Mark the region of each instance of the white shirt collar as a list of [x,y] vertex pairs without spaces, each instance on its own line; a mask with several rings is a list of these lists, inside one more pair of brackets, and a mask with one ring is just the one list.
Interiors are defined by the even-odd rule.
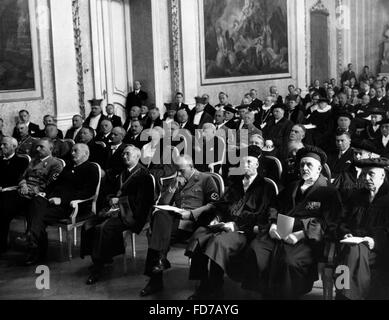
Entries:
[[383,136],[382,137],[382,142],[385,148],[389,142],[389,134],[387,137]]
[[12,159],[15,155],[15,154],[14,152],[11,156],[7,157],[6,158],[4,155],[3,160],[8,160]]
[[111,145],[111,150],[116,150],[123,144],[121,143],[117,145]]

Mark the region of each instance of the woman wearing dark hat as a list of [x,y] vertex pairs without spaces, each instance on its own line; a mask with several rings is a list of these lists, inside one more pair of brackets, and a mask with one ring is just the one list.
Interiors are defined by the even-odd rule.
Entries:
[[[299,163],[301,179],[288,185],[277,197],[276,205],[269,210],[271,225],[267,233],[263,233],[252,241],[246,255],[245,263],[246,267],[243,288],[261,292],[265,297],[273,299],[295,299],[311,291],[318,274],[317,267],[318,260],[323,254],[324,240],[336,240],[336,229],[342,213],[342,205],[337,190],[329,185],[327,179],[320,173],[326,161],[326,156],[323,151],[315,147],[307,147],[298,151],[297,156],[297,163]],[[279,213],[293,219],[293,230],[283,234],[279,221]]]
[[[362,169],[362,175],[364,183],[363,189],[355,191],[352,197],[345,205],[346,223],[342,225],[341,231],[344,239],[336,258],[337,265],[348,266],[349,288],[337,288],[337,299],[350,299],[357,300],[371,298],[376,299],[389,298],[388,293],[389,239],[388,235],[389,225],[389,216],[388,212],[389,204],[389,186],[387,180],[387,170],[389,167],[389,160],[384,158],[368,159],[359,161],[355,164]],[[386,297],[380,294],[385,293]]]

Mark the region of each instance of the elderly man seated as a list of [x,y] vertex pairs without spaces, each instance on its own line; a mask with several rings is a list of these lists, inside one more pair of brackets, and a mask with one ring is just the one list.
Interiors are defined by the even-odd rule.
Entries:
[[189,299],[216,298],[222,289],[224,273],[229,269],[231,259],[239,255],[250,241],[254,238],[254,230],[263,233],[268,224],[268,210],[277,195],[273,185],[266,181],[258,171],[261,152],[260,147],[250,146],[246,155],[242,159],[245,174],[237,176],[230,176],[227,183],[227,190],[222,199],[212,204],[212,212],[216,216],[209,226],[197,228],[185,253],[191,258],[190,280],[201,280],[200,286]]
[[152,231],[147,254],[145,269],[145,275],[149,276],[150,280],[146,287],[140,293],[141,296],[147,296],[163,289],[163,271],[171,267],[167,257],[172,237],[175,241],[189,238],[196,226],[209,224],[207,213],[211,207],[212,202],[219,200],[218,190],[215,182],[211,176],[196,170],[192,160],[188,155],[178,157],[176,164],[178,171],[178,176],[162,194],[158,204],[173,205],[179,210],[175,211],[160,210],[154,213],[152,220]]
[[[383,298],[377,293],[387,286],[387,273],[389,258],[388,254],[389,246],[389,239],[388,235],[389,225],[389,216],[388,212],[389,202],[389,186],[386,178],[388,173],[389,164],[389,160],[385,158],[377,158],[375,159],[366,159],[357,161],[355,165],[362,169],[363,188],[356,190],[349,200],[345,205],[345,213],[346,219],[342,229],[344,237],[337,258],[337,265],[347,266],[349,270],[349,287],[343,289],[337,288],[337,299],[346,299],[359,300],[369,298]],[[376,284],[377,287],[371,290]],[[382,284],[382,280],[386,282]],[[386,291],[386,299],[388,298]]]
[[72,163],[66,166],[53,184],[48,187],[43,195],[32,199],[29,211],[31,221],[29,245],[29,252],[25,262],[26,265],[31,265],[39,263],[45,256],[47,249],[47,235],[45,229],[49,223],[68,218],[71,213],[70,203],[74,200],[87,199],[94,195],[97,187],[99,176],[95,166],[88,161],[89,155],[89,150],[87,145],[83,144],[77,144],[72,147],[71,153],[72,159]]
[[90,268],[91,273],[86,283],[88,285],[94,284],[98,281],[105,264],[111,262],[114,256],[124,253],[123,237],[122,232],[128,230],[137,233],[141,232],[151,212],[152,207],[154,203],[154,190],[153,181],[148,171],[139,162],[141,155],[140,150],[133,146],[127,146],[122,153],[122,159],[126,168],[121,172],[118,185],[114,196],[109,200],[109,204],[99,213],[98,217],[92,219],[83,226],[81,234],[81,258],[90,254],[94,265]]
[[[5,136],[1,140],[1,147],[0,168],[0,203],[2,203],[7,197],[8,192],[12,190],[13,187],[17,186],[20,180],[29,163],[27,158],[21,157],[15,154],[16,149],[18,144],[15,138]],[[1,230],[0,235],[0,254],[6,251],[6,247],[7,241],[6,237],[7,233]]]
[[[41,196],[47,191],[49,186],[55,181],[62,170],[62,162],[52,156],[53,145],[50,139],[46,138],[41,138],[37,144],[36,149],[37,156],[29,165],[18,184],[17,190],[7,192],[6,197],[2,198],[0,204],[0,229],[3,241],[7,239],[9,229],[9,225],[12,219],[17,215],[23,213],[28,213],[31,207],[33,199]],[[29,214],[27,214],[27,220],[31,219],[30,218]],[[4,243],[2,245],[4,248]]]
[[[276,206],[270,210],[270,217],[271,225],[267,232],[261,234],[252,241],[246,255],[246,263],[245,278],[243,282],[243,287],[250,290],[258,291],[268,298],[289,299],[295,299],[311,291],[318,274],[317,268],[318,258],[323,255],[324,241],[328,239],[335,240],[337,226],[342,216],[342,205],[339,194],[336,189],[328,185],[328,181],[321,174],[322,168],[326,161],[326,156],[323,151],[315,147],[307,147],[298,151],[297,157],[300,167],[301,179],[288,185],[277,197]],[[281,224],[282,220],[286,224]]]

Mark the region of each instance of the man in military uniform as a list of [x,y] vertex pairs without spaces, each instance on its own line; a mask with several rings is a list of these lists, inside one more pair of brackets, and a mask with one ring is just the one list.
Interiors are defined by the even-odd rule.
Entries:
[[[258,171],[261,149],[256,146],[250,146],[246,157],[242,159],[244,170],[244,175],[230,176],[227,183],[227,190],[222,199],[214,203],[212,211],[216,217],[209,226],[198,228],[187,246],[186,254],[191,258],[191,264],[189,276],[191,280],[201,280],[200,286],[189,299],[217,298],[222,288],[224,274],[231,266],[232,259],[237,257],[255,236],[254,231],[261,232],[268,226],[268,210],[276,196],[276,191],[273,185],[265,180]],[[210,266],[208,271],[208,263]]]
[[180,209],[179,213],[160,210],[155,212],[152,218],[152,231],[146,260],[145,271],[145,275],[150,276],[150,280],[146,287],[140,293],[141,296],[147,296],[163,289],[163,271],[171,267],[167,259],[167,255],[171,241],[175,241],[180,238],[189,238],[196,226],[208,224],[208,212],[211,207],[212,202],[217,201],[219,197],[217,186],[215,182],[211,176],[200,172],[194,169],[193,160],[188,156],[181,156],[177,161],[178,176],[161,196],[159,204],[172,205]]
[[[44,258],[47,250],[47,234],[45,229],[48,224],[59,220],[68,218],[72,211],[70,205],[71,201],[75,200],[90,199],[95,193],[99,176],[96,166],[88,161],[89,155],[89,150],[87,145],[83,144],[77,144],[72,147],[71,153],[72,159],[72,163],[66,166],[55,181],[45,189],[46,197],[32,197],[29,209],[29,213],[31,220],[29,247],[29,251],[25,263],[27,265],[32,265],[37,263]],[[82,208],[86,211],[91,208]]]
[[[62,162],[58,159],[52,157],[53,144],[49,138],[41,138],[37,144],[36,151],[37,156],[29,165],[23,175],[21,181],[19,181],[17,190],[8,192],[7,197],[0,202],[0,232],[5,239],[7,239],[10,221],[18,214],[23,213],[28,213],[31,202],[34,197],[44,196],[48,186],[56,180],[63,168]],[[29,220],[28,214],[27,215],[27,220]]]
[[29,134],[29,130],[27,124],[21,122],[17,124],[15,129],[19,138],[18,142],[19,144],[17,150],[16,148],[16,153],[19,154],[26,154],[32,157],[34,156],[34,153],[38,139],[33,137]]

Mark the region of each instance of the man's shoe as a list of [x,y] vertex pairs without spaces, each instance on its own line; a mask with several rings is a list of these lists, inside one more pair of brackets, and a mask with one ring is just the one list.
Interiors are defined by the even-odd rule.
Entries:
[[153,267],[152,272],[154,274],[159,274],[168,269],[172,267],[171,266],[170,261],[165,258],[161,258],[158,262],[158,264],[157,265]]
[[145,297],[153,294],[163,290],[163,285],[162,281],[156,281],[150,280],[146,287],[140,291],[140,295],[141,297]]

